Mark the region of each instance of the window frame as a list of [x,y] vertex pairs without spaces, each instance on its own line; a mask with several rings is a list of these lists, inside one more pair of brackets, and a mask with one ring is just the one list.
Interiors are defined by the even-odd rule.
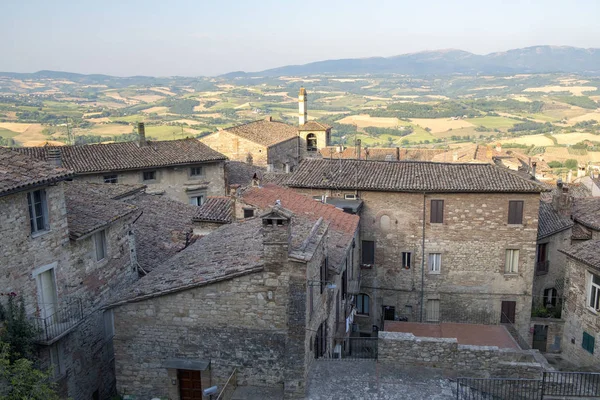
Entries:
[[[189,168],[189,177],[192,178],[199,178],[204,177],[204,167],[202,166],[194,166]],[[194,173],[196,169],[200,171],[200,173]]]
[[[369,316],[370,314],[370,296],[367,294],[363,293],[359,293],[356,297],[356,310],[357,315]],[[366,303],[365,302],[366,299]]]
[[[426,309],[426,321],[429,322],[439,322],[441,318],[439,317],[441,316],[440,309],[441,303],[440,299],[429,299],[427,300]],[[437,308],[437,317],[435,320],[435,315],[431,316],[430,317],[430,304],[437,304],[437,307],[431,307],[433,309]],[[432,312],[431,314],[436,314]]]
[[[157,178],[158,174],[157,170],[148,170],[146,171],[142,171],[142,181],[145,182],[153,182],[157,181]],[[153,177],[149,179],[146,178],[146,174],[152,174]]]
[[[100,262],[106,260],[108,255],[107,248],[106,229],[103,229],[92,234],[92,237],[94,244],[96,262]],[[103,257],[99,258],[99,251],[101,249],[102,256]]]
[[440,274],[441,272],[441,259],[442,253],[437,252],[439,253],[428,253],[428,270],[430,274]]
[[306,135],[306,148],[307,152],[316,152],[318,149],[318,140],[317,135],[311,132]]
[[[592,273],[588,272],[589,276],[588,287],[586,299],[586,308],[594,313],[600,313],[600,276],[596,275]],[[594,283],[594,278],[597,278],[598,283]],[[598,305],[598,308],[594,307]]]
[[[373,240],[362,240],[361,243],[361,267],[368,268],[373,268],[371,267],[375,265],[375,241]],[[370,263],[365,262],[364,258],[365,254],[365,243],[372,243],[372,262]]]
[[[412,252],[410,251],[405,251],[401,252],[401,264],[403,269],[411,269],[412,267]],[[408,261],[408,265],[406,265],[406,261]]]
[[[524,207],[524,200],[510,200],[509,199],[507,225],[523,225]],[[520,205],[520,216],[518,212],[517,215],[511,214],[511,210],[516,213],[519,209],[518,205]],[[512,206],[516,206],[516,209]],[[520,222],[515,222],[518,220]]]
[[104,175],[103,178],[103,182],[107,184],[117,184],[118,182],[118,174],[110,174],[108,175]]
[[[29,215],[31,236],[34,237],[50,231],[48,202],[46,190],[44,188],[27,192],[27,199]],[[40,194],[39,203],[35,199],[35,193],[39,192]],[[40,217],[42,227],[38,226]],[[35,208],[37,204],[39,204],[39,211]],[[38,216],[38,211],[41,213]]]
[[[243,211],[243,217],[244,219],[249,218],[251,218],[255,216],[254,213],[255,210],[254,209],[244,208]],[[251,215],[246,215],[249,213]]]
[[[197,206],[199,207],[203,205],[204,205],[206,196],[204,193],[195,193],[197,194],[189,195],[188,199],[188,203],[191,205]],[[198,201],[193,201],[193,199],[201,199],[200,202],[200,204],[198,204]]]
[[595,342],[595,336],[590,334],[583,330],[581,347],[588,352],[593,355],[594,354]]
[[[504,272],[505,275],[515,275],[519,273],[519,265],[520,253],[520,249],[516,248],[511,249],[505,249],[505,253]],[[517,252],[516,263],[516,269],[514,263],[515,259],[514,257],[515,253],[513,252]],[[509,263],[509,254],[511,254],[510,261],[510,266]]]
[[[431,199],[430,202],[430,224],[444,224],[444,199]],[[434,206],[435,203],[435,208]]]

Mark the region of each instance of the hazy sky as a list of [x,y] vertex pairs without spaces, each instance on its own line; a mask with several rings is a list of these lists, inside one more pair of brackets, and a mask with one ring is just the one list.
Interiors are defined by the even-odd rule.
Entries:
[[212,75],[239,70],[254,71],[291,64],[301,64],[324,59],[394,55],[432,49],[457,48],[481,54],[540,44],[600,47],[600,0],[385,0],[219,0],[117,0],[0,0],[0,71],[29,72],[45,69],[87,73],[101,73],[121,76],[136,75]]

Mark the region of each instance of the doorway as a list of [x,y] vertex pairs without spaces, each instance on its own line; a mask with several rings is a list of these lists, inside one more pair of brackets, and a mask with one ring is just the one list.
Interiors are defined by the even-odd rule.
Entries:
[[537,349],[541,352],[547,352],[547,347],[548,325],[534,325],[533,340],[532,345],[533,349]]
[[201,371],[191,370],[178,370],[178,376],[180,392],[180,400],[203,400],[203,395],[201,379]]
[[516,301],[502,301],[501,308],[501,323],[510,323],[514,324],[515,320],[516,308]]

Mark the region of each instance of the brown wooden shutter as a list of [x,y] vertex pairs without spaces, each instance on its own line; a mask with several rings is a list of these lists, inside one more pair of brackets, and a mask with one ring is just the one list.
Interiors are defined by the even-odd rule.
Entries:
[[433,223],[443,223],[443,211],[444,201],[442,200],[431,200],[430,213],[430,222]]
[[374,263],[374,242],[372,241],[362,241],[362,264],[371,265],[375,264]]
[[514,301],[502,301],[501,312],[502,312],[501,319],[501,323],[514,323],[515,321],[516,307],[516,302]]
[[509,209],[508,224],[522,224],[523,216],[523,201],[509,201]]

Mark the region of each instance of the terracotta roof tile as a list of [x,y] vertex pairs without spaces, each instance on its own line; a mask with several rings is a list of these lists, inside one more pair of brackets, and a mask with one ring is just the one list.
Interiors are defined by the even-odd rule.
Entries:
[[[365,160],[388,161],[430,161],[438,154],[445,152],[443,149],[430,149],[408,148],[383,148],[365,147],[361,149],[361,159]],[[340,159],[357,159],[357,147],[346,147],[340,153],[338,146],[330,146],[320,149],[320,153],[323,158]]]
[[600,198],[596,197],[589,198],[578,198],[574,199],[572,213],[573,219],[583,225],[596,231],[600,231]]
[[66,179],[74,174],[70,171],[63,168],[59,168],[51,164],[33,159],[10,149],[0,147],[0,196],[6,195],[11,193],[28,189],[33,187],[51,183]]
[[253,142],[267,147],[298,137],[298,129],[291,125],[282,122],[263,119],[252,122],[224,129],[228,132]]
[[169,141],[148,141],[146,145],[141,147],[135,142],[130,142],[68,146],[23,147],[16,149],[20,152],[44,161],[48,159],[48,149],[59,149],[61,153],[64,167],[72,170],[76,173],[86,173],[129,170],[191,164],[215,161],[221,161],[227,159],[224,155],[213,150],[204,144],[195,139],[184,139]]
[[459,164],[409,161],[399,162],[390,162],[355,160],[305,159],[298,168],[284,184],[291,187],[303,187],[405,192],[472,192],[481,193],[486,192],[539,193],[547,189],[533,181],[525,179],[503,168],[488,164]]
[[299,132],[300,131],[324,131],[329,130],[332,128],[330,125],[313,120],[310,120],[303,125],[298,127]]
[[227,223],[232,222],[232,206],[230,197],[218,196],[213,197],[208,197],[203,205],[197,208],[197,212],[193,219],[196,221],[204,222]]
[[577,260],[595,268],[600,270],[600,240],[590,240],[585,242],[569,247],[565,249],[560,249],[559,251]]
[[551,204],[541,201],[540,200],[538,234],[538,240],[570,228],[573,226],[573,221],[567,216],[560,215]]

